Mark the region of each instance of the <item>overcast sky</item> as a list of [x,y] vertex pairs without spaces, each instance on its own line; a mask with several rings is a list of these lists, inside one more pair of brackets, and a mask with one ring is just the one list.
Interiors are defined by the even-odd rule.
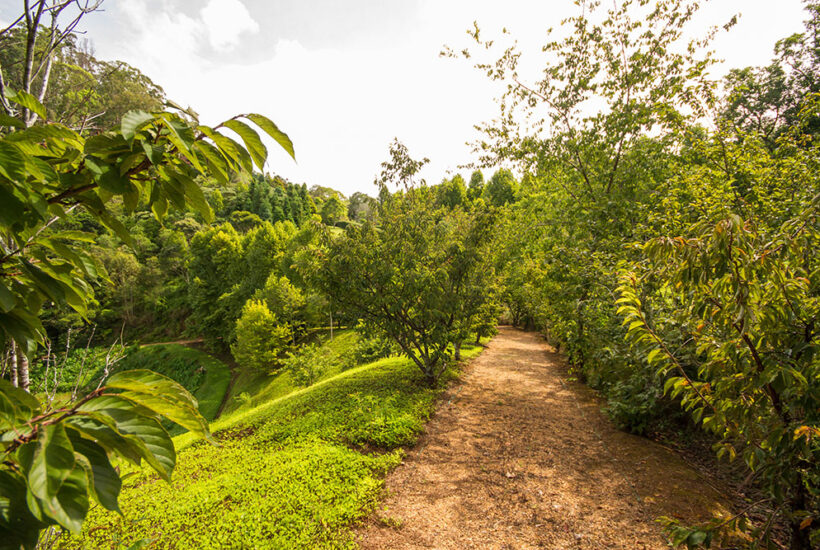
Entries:
[[[540,51],[547,27],[558,27],[561,19],[578,10],[571,0],[347,0],[105,0],[103,12],[90,15],[82,24],[100,59],[119,59],[134,65],[163,87],[170,98],[199,112],[204,123],[213,124],[240,112],[259,112],[272,118],[294,141],[298,163],[271,147],[268,170],[295,181],[334,187],[348,195],[359,190],[375,195],[373,180],[394,136],[406,143],[414,157],[428,156],[432,161],[423,174],[433,184],[472,160],[468,143],[478,136],[472,125],[495,117],[497,88],[464,61],[442,58],[438,55],[445,43],[457,49],[469,44],[465,31],[475,19],[488,37],[498,34],[502,26],[511,30],[524,51]],[[700,11],[698,26],[726,23],[734,12],[743,14],[733,30],[717,39],[713,46],[726,61],[724,68],[766,64],[771,58],[774,41],[802,29],[803,12],[801,0],[712,0]],[[12,20],[22,9],[20,0],[0,0],[0,22]]]

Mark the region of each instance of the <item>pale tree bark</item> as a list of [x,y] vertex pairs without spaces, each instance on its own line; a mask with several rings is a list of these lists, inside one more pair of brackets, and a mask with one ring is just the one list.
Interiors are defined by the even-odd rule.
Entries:
[[[62,43],[75,32],[76,27],[84,16],[99,9],[104,0],[34,0],[36,1],[24,0],[24,12],[6,28],[0,31],[0,39],[19,24],[25,25],[25,57],[23,61],[23,73],[20,85],[21,90],[33,95],[42,103],[48,89],[55,52]],[[46,13],[52,18],[47,33],[45,46],[39,56],[37,50],[37,38],[41,28],[41,20]],[[4,97],[8,83],[4,80],[2,68],[0,66],[0,108],[8,114],[17,114]],[[60,16],[66,8],[73,5],[78,13],[70,19],[62,30],[58,25]],[[20,114],[26,126],[31,126],[38,120],[38,115],[22,107]],[[42,78],[39,90],[32,90],[35,81],[42,73]]]
[[17,356],[17,348],[16,343],[12,339],[11,343],[10,360],[10,381],[14,387],[18,387],[18,379]]
[[454,360],[458,361],[461,360],[461,351],[462,343],[460,340],[453,343],[454,351]]
[[30,391],[29,362],[28,357],[23,353],[22,349],[18,346],[18,351],[19,359],[17,363],[18,379],[19,387],[26,391]]

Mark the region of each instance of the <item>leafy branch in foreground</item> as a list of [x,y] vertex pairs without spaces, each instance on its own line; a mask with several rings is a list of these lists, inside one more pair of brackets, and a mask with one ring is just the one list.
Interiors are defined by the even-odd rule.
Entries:
[[[292,142],[273,122],[258,114],[240,115],[212,128],[199,124],[195,113],[168,103],[176,112],[129,111],[118,129],[88,137],[55,122],[27,127],[22,120],[0,114],[0,338],[30,357],[46,337],[39,314],[46,303],[71,308],[84,317],[93,293],[91,283],[108,279],[104,269],[88,250],[96,236],[79,231],[60,230],[61,223],[81,210],[129,244],[132,238],[115,213],[123,209],[127,214],[145,204],[161,222],[169,208],[193,209],[209,221],[214,216],[197,179],[211,176],[224,185],[240,174],[264,167],[268,151],[249,122],[255,124],[293,156]],[[208,425],[198,412],[195,399],[177,383],[152,372],[137,370],[116,374],[91,394],[71,403],[43,405],[35,396],[0,380],[0,439],[3,443],[3,460],[0,466],[0,547],[34,548],[41,530],[54,524],[77,533],[93,499],[109,510],[115,510],[122,479],[110,460],[114,455],[138,465],[144,460],[167,481],[176,463],[173,442],[159,421],[162,416],[197,434],[208,436]],[[46,110],[34,96],[21,91],[6,98],[46,120]],[[221,132],[225,128],[240,136],[242,144]]]
[[[628,339],[647,352],[647,361],[666,379],[665,391],[678,399],[694,420],[721,439],[714,446],[719,458],[741,456],[760,484],[771,506],[770,519],[761,526],[752,526],[746,513],[697,528],[683,528],[671,520],[665,520],[676,544],[706,544],[718,533],[734,529],[751,532],[755,539],[769,541],[774,517],[782,513],[792,528],[792,548],[810,548],[817,536],[817,505],[820,494],[820,477],[816,466],[820,461],[820,363],[818,359],[818,316],[820,312],[820,272],[815,251],[820,243],[820,194],[805,211],[787,221],[771,235],[735,214],[715,223],[703,222],[692,227],[692,234],[675,238],[659,237],[643,246],[650,262],[640,280],[634,273],[625,274],[619,300]],[[687,361],[680,358],[685,351],[670,349],[665,340],[671,332],[683,331]],[[659,285],[652,308],[638,297],[653,284]],[[654,327],[646,312],[652,312],[660,328]]]
[[196,400],[179,384],[161,375],[145,370],[133,370],[115,374],[104,385],[78,401],[51,409],[45,409],[38,399],[0,379],[0,437],[4,443],[3,466],[0,470],[0,539],[2,548],[34,548],[42,529],[52,525],[58,525],[75,533],[79,532],[92,500],[109,510],[119,512],[118,498],[122,484],[119,472],[111,462],[113,456],[139,466],[144,459],[164,480],[169,480],[177,459],[172,439],[160,422],[162,416],[202,436],[210,437],[207,423],[197,410]]

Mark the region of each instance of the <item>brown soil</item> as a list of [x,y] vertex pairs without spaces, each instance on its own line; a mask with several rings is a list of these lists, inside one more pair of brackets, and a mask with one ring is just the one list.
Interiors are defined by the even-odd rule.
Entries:
[[357,533],[359,544],[366,549],[440,548],[445,549],[656,549],[669,548],[656,518],[667,515],[692,523],[729,510],[716,489],[670,450],[647,439],[620,432],[600,411],[602,403],[594,391],[579,383],[570,382],[565,362],[535,334],[504,327],[479,358],[472,362],[460,383],[449,391],[419,445],[409,452],[404,463],[387,476],[388,496],[382,508]]

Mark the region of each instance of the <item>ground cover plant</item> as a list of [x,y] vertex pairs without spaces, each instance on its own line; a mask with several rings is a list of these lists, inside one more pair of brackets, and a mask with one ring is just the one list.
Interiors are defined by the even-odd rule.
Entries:
[[[107,547],[115,540],[127,545],[143,540],[152,540],[154,547],[193,548],[236,546],[259,548],[348,548],[354,546],[348,528],[367,514],[377,504],[385,471],[401,462],[402,446],[413,444],[431,413],[441,388],[431,389],[410,359],[391,357],[349,370],[304,389],[251,408],[229,414],[211,425],[220,447],[207,445],[186,434],[175,439],[179,452],[176,476],[170,485],[144,471],[126,481],[120,500],[124,517],[94,509],[81,537],[63,538],[61,548]],[[483,348],[474,346],[463,349],[464,357],[475,357]],[[451,368],[448,378],[456,374]]]

